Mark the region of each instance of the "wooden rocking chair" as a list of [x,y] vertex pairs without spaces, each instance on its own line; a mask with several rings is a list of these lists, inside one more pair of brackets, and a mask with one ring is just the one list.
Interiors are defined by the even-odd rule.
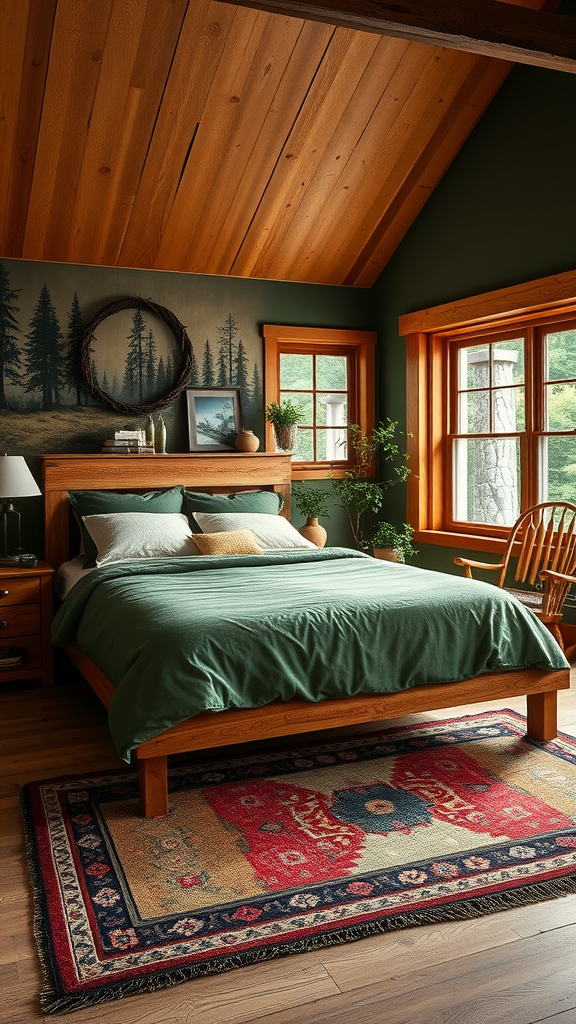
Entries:
[[[561,648],[565,649],[558,623],[562,618],[563,606],[571,585],[576,583],[576,505],[564,502],[552,502],[535,505],[520,516],[510,533],[502,561],[496,564],[477,561],[457,556],[455,563],[464,567],[465,577],[472,578],[472,568],[499,571],[498,586],[505,589],[527,607],[550,629]],[[529,584],[533,589],[538,579],[543,580],[543,590],[523,590],[504,587],[509,561],[512,556],[518,556],[514,581]]]

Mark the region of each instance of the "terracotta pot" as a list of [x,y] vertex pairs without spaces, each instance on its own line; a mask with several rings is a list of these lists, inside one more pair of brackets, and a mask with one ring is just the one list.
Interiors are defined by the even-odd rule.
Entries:
[[319,524],[317,517],[308,517],[305,525],[300,528],[299,531],[303,537],[320,548],[325,546],[327,538],[327,532],[324,527]]
[[297,425],[274,424],[274,431],[276,448],[282,451],[292,452],[296,449],[297,433]]
[[404,560],[398,552],[393,548],[373,548],[373,556],[378,559],[391,561],[392,562],[403,563]]
[[259,438],[251,430],[245,429],[235,437],[235,446],[238,451],[243,452],[255,452],[259,449],[260,442]]

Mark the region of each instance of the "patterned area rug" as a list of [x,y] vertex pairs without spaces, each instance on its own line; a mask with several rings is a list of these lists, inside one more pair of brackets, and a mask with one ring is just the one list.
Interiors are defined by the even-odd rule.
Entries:
[[576,741],[566,736],[542,745],[524,738],[525,719],[508,711],[404,727],[290,751],[275,751],[238,760],[175,768],[170,774],[170,814],[150,821],[137,816],[135,776],[130,772],[53,780],[27,785],[22,798],[35,900],[35,928],[45,979],[41,1000],[45,1012],[71,1010],[277,956],[354,940],[380,931],[478,916],[576,891]]

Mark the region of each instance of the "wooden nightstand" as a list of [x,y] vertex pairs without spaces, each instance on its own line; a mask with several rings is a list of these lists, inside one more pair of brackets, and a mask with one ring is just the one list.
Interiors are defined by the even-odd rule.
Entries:
[[39,561],[34,568],[0,566],[0,647],[22,648],[24,652],[22,663],[16,666],[0,667],[0,681],[39,678],[43,686],[53,685],[53,655],[50,633],[52,618],[52,578],[55,571],[45,562]]

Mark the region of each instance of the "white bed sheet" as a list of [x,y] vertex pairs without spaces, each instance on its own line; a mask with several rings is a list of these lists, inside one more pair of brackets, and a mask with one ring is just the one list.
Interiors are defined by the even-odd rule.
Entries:
[[63,600],[78,581],[85,576],[94,571],[94,568],[83,569],[84,555],[79,555],[73,559],[62,564],[55,575],[55,589],[58,597]]

